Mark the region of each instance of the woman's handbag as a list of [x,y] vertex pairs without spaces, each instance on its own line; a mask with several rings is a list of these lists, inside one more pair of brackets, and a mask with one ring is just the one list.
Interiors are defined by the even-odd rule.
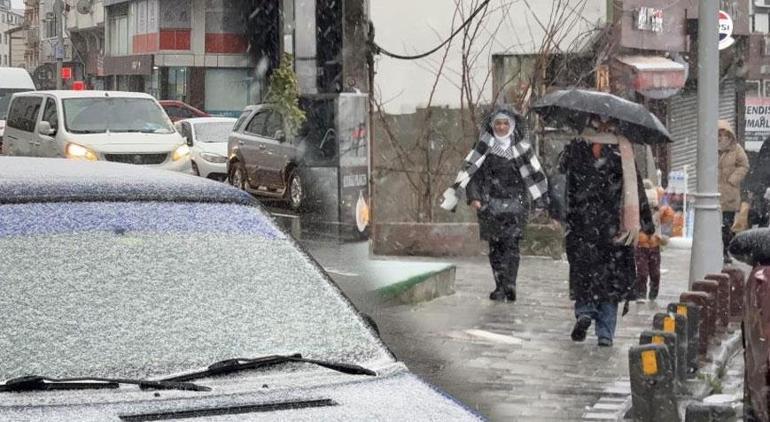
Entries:
[[511,214],[521,214],[524,210],[524,206],[519,198],[490,198],[486,206],[486,212],[493,216],[501,216]]

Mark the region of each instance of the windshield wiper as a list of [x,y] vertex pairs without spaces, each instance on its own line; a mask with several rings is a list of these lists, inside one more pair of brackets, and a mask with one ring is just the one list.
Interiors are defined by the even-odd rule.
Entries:
[[210,391],[211,388],[192,383],[167,381],[157,381],[137,379],[109,378],[92,377],[72,378],[53,378],[33,375],[10,379],[0,385],[0,392],[21,392],[30,391],[63,390],[102,389],[118,388],[120,384],[132,384],[140,386],[143,389],[166,389],[196,391]]
[[70,132],[76,134],[90,134],[101,133],[105,133],[105,130],[101,130],[75,129],[71,129]]
[[347,374],[377,376],[376,372],[358,365],[352,364],[324,361],[304,358],[298,353],[290,355],[273,355],[256,358],[237,358],[224,360],[213,363],[207,369],[186,374],[164,378],[161,381],[168,381],[179,382],[242,371],[250,369],[261,368],[289,362],[300,362],[313,364]]

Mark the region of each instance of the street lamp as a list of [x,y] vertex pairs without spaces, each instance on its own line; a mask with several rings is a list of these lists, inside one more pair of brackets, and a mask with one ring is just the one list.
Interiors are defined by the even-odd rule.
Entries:
[[698,48],[698,82],[697,93],[698,115],[697,190],[695,194],[695,219],[689,278],[689,285],[709,273],[720,273],[722,266],[722,257],[721,224],[717,175],[718,169],[717,134],[719,94],[719,69],[718,26],[719,0],[701,0],[699,7]]

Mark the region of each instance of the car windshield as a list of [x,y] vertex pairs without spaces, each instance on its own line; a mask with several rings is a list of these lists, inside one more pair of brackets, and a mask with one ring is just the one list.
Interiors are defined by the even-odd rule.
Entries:
[[195,139],[198,142],[208,143],[223,142],[228,142],[228,137],[233,129],[235,120],[231,121],[223,122],[194,123]]
[[138,98],[90,97],[92,98],[73,98],[63,100],[64,117],[67,130],[72,133],[136,132],[169,134],[174,132],[163,110],[152,99]]
[[11,98],[14,93],[30,91],[30,89],[0,89],[0,120],[6,120],[9,106]]
[[[347,362],[368,366],[391,361],[390,355],[335,287],[323,277],[314,263],[257,208],[242,205],[149,203],[49,203],[0,206],[0,248],[5,252],[0,264],[4,291],[0,298],[3,320],[0,326],[0,380],[32,374],[52,376],[156,377],[196,369],[222,359],[298,352],[309,358]],[[300,366],[275,370],[322,370],[312,366]]]

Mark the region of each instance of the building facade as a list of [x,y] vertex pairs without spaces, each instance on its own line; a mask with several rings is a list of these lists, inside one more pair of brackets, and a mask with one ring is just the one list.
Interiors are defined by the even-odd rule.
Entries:
[[249,44],[246,34],[242,5],[240,0],[136,0],[130,1],[104,0],[105,11],[104,36],[104,83],[106,88],[122,90],[147,92],[160,99],[179,100],[218,115],[238,115],[245,105],[255,102],[255,64],[248,50]]
[[13,66],[11,58],[11,47],[12,43],[10,30],[12,30],[23,25],[24,17],[20,12],[12,9],[10,0],[0,0],[0,66]]
[[24,0],[25,7],[24,16],[24,25],[26,29],[26,42],[24,55],[26,67],[32,73],[40,64],[40,0]]
[[73,80],[83,80],[89,89],[100,89],[104,88],[105,20],[105,12],[103,0],[92,0],[85,2],[78,2],[76,7],[71,7],[66,15],[66,24],[68,36],[71,42],[75,57],[73,69]]

